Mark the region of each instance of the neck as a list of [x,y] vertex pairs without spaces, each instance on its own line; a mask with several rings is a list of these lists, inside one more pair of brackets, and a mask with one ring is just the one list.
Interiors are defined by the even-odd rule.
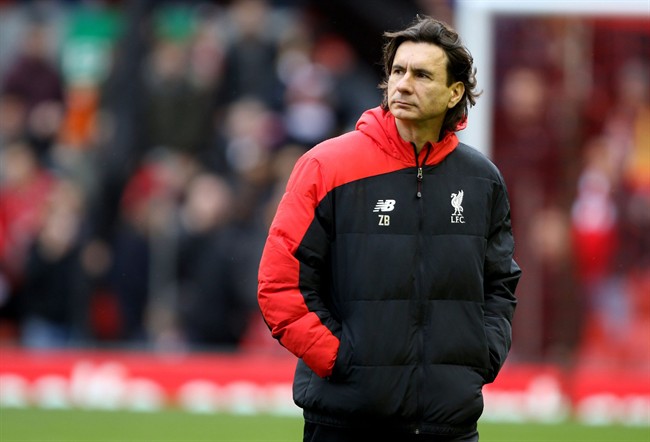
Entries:
[[404,140],[415,145],[418,154],[426,144],[426,143],[431,141],[433,143],[438,141],[440,134],[441,124],[432,124],[431,121],[423,122],[415,122],[396,119],[396,124],[399,135]]

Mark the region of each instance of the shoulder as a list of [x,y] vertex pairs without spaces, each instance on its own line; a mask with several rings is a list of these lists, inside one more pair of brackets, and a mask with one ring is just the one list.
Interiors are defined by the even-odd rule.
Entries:
[[368,148],[370,139],[360,131],[351,131],[333,138],[328,139],[318,144],[304,154],[305,159],[315,160],[324,164],[337,164],[344,158],[353,158],[365,154],[364,150]]
[[503,180],[500,171],[494,162],[483,153],[473,147],[463,143],[459,143],[459,144],[451,156],[450,154],[450,160],[462,168],[464,172],[468,174],[490,179],[501,183]]
[[357,131],[352,131],[330,139],[326,140],[315,146],[303,155],[301,161],[308,164],[317,165],[324,175],[334,179],[335,176],[339,177],[353,174],[361,168],[366,169],[363,165],[373,165],[381,155],[381,151],[371,139],[361,132]]
[[327,192],[339,186],[358,180],[390,172],[403,168],[403,164],[387,155],[372,138],[360,131],[352,131],[334,138],[329,139],[315,146],[304,154],[298,161],[294,170],[295,182],[302,177],[308,182],[319,182],[319,187]]
[[346,133],[336,137],[325,140],[313,147],[302,155],[296,163],[288,183],[288,190],[303,192],[305,188],[311,189],[320,198],[338,184],[339,176],[350,172],[352,166],[361,156],[362,146],[366,145],[363,135],[355,131]]

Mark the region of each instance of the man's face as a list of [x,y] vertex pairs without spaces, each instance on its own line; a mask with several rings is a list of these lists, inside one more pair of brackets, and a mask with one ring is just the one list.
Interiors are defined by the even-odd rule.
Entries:
[[463,82],[457,82],[447,85],[447,57],[444,51],[435,44],[406,41],[399,46],[396,52],[391,71],[388,80],[387,94],[389,109],[397,119],[419,123],[426,123],[432,121],[437,121],[441,124],[448,109],[454,107],[462,97],[464,90]]

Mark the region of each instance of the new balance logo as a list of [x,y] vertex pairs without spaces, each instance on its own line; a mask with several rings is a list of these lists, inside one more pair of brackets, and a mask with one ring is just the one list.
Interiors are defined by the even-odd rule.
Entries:
[[380,200],[382,199],[378,200],[373,212],[388,212],[393,211],[396,203],[396,201],[392,199]]
[[[390,212],[394,210],[396,202],[396,200],[390,199],[383,200],[379,199],[372,212]],[[386,214],[379,214],[378,217],[379,218],[378,223],[379,226],[390,226],[390,216]]]

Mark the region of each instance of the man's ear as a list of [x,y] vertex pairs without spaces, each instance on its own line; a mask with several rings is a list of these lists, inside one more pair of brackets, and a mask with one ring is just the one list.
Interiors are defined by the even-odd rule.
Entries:
[[449,109],[453,108],[462,98],[464,94],[465,90],[464,83],[460,81],[457,81],[450,86],[450,97],[448,105]]

